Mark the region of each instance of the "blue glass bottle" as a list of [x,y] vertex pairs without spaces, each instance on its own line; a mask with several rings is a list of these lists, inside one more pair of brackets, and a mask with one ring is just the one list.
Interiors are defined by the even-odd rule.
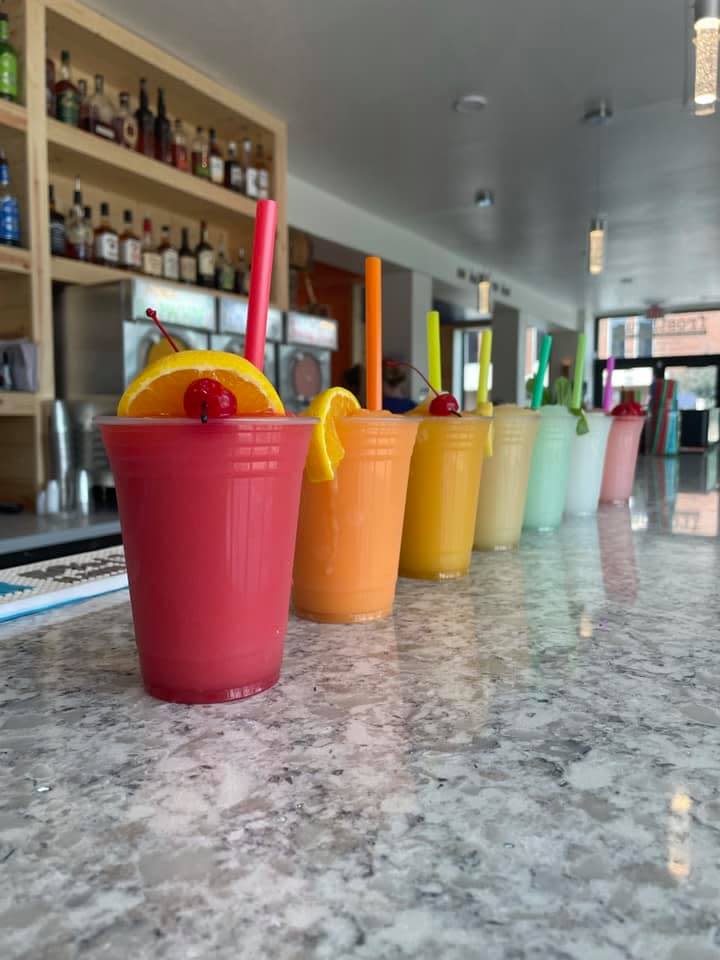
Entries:
[[4,151],[0,149],[0,244],[16,246],[20,246],[20,217],[18,200],[11,190],[8,164]]

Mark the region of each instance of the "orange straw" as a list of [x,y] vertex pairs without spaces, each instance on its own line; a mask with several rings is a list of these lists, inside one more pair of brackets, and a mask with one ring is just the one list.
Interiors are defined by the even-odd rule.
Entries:
[[382,326],[381,261],[379,257],[366,257],[365,266],[365,308],[366,330],[366,364],[367,368],[366,387],[366,408],[371,411],[378,411],[382,409]]

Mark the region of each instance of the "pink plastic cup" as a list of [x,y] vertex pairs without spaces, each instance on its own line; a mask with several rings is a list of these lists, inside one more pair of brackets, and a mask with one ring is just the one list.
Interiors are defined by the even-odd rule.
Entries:
[[600,503],[627,502],[632,492],[640,439],[645,422],[645,416],[615,416],[613,420],[607,444],[600,495]]
[[314,420],[310,418],[263,417],[211,420],[104,418],[98,420],[115,479],[137,645],[145,690],[160,699],[184,703],[209,703],[245,698],[273,686],[279,678],[287,621],[302,474]]

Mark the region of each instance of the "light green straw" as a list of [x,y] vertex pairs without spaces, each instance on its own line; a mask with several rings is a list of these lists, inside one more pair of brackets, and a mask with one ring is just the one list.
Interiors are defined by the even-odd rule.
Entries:
[[579,410],[582,402],[582,390],[585,360],[586,340],[586,335],[580,332],[578,339],[575,363],[571,407],[572,410]]
[[549,334],[544,334],[542,342],[538,369],[536,374],[531,404],[531,409],[538,410],[542,403],[545,375],[548,367],[552,343],[552,336]]

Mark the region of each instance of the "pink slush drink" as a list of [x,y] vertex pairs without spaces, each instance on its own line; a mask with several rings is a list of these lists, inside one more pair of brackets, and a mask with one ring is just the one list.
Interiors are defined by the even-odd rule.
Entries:
[[185,703],[206,703],[245,698],[273,686],[279,678],[287,620],[302,474],[314,420],[267,416],[210,420],[105,418],[98,420],[115,479],[138,652],[145,690],[159,699]]
[[600,495],[600,503],[626,502],[631,495],[633,486],[640,440],[645,423],[645,415],[617,414],[613,411],[613,419],[607,444]]

